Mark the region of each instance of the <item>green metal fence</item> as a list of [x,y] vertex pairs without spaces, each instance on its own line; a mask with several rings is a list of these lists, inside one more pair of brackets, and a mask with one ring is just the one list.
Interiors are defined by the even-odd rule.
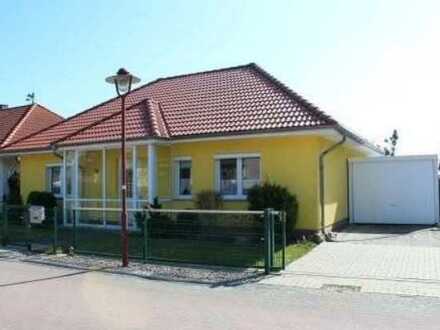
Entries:
[[51,250],[56,246],[57,220],[56,222],[58,212],[57,208],[46,210],[45,215],[45,220],[40,224],[35,224],[31,223],[29,213],[29,206],[25,205],[8,205],[3,203],[0,214],[0,240],[3,245],[22,246],[27,247],[30,251],[34,248],[47,250]]
[[[271,209],[263,211],[190,210],[157,209],[130,209],[129,214],[129,258],[147,261],[162,261],[211,265],[264,268],[268,272],[285,268],[286,231],[285,214]],[[23,207],[14,213],[15,208],[7,206],[2,213],[2,242],[6,244],[25,245],[29,247],[36,243],[45,244],[68,251],[72,249],[77,253],[119,257],[121,253],[121,233],[119,225],[105,227],[89,225],[88,218],[103,215],[109,219],[118,218],[120,213],[119,208],[92,208],[80,207],[69,210],[71,216],[68,224],[64,224],[55,214],[51,222],[41,225],[30,225],[27,207]]]

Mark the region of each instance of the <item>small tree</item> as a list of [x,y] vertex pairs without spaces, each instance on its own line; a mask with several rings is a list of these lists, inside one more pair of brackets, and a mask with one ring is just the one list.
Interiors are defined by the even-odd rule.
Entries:
[[21,205],[22,203],[22,199],[20,191],[20,178],[19,174],[15,171],[14,172],[8,179],[9,194],[8,195],[6,199],[7,203],[11,205]]
[[387,145],[384,149],[386,157],[387,156],[395,156],[396,146],[397,148],[397,143],[399,139],[399,137],[398,133],[396,129],[394,129],[392,135],[388,138],[387,138],[383,141],[388,144]]
[[286,212],[286,228],[288,237],[292,238],[297,218],[298,203],[297,202],[296,196],[290,193],[287,188],[277,184],[265,182],[261,185],[257,185],[248,190],[248,194],[247,198],[249,205],[249,210],[262,210],[268,208],[272,208],[275,210]]
[[223,200],[221,194],[215,191],[211,190],[202,190],[196,194],[195,202],[197,210],[198,209],[206,209],[204,210],[221,209],[223,206]]

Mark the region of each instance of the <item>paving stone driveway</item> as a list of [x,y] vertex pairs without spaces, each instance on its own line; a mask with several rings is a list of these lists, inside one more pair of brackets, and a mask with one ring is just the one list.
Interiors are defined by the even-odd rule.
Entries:
[[263,283],[340,290],[350,290],[366,292],[385,293],[404,295],[416,295],[440,297],[440,227],[392,226],[374,226],[358,225],[349,227],[337,235],[335,242],[327,242],[320,245],[304,257],[289,265],[282,275],[266,279]]

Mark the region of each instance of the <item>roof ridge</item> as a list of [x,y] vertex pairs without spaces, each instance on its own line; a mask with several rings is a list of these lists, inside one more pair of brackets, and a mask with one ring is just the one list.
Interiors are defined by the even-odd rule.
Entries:
[[123,110],[116,112],[115,112],[110,115],[100,119],[90,124],[80,128],[69,134],[65,136],[50,143],[49,145],[54,146],[60,142],[61,142],[70,138],[90,128],[100,124],[121,114]]
[[172,137],[171,136],[171,134],[169,126],[167,121],[164,115],[161,102],[157,102],[158,106],[158,109],[164,124],[165,128],[168,138]]
[[58,117],[62,120],[66,119],[59,114],[45,106],[39,103],[35,103],[35,105],[36,105],[52,114]]
[[35,104],[24,104],[26,105],[21,105],[12,107],[0,108],[0,111],[4,111],[15,110],[18,108],[30,107]]
[[160,81],[181,78],[202,74],[206,74],[220,72],[239,69],[241,68],[245,68],[250,67],[256,63],[251,62],[251,63],[233,66],[228,67],[224,68],[220,68],[202,71],[201,71],[190,73],[176,75],[165,77],[161,77],[156,79],[151,82],[152,84]]
[[[165,130],[166,137],[169,137],[169,133],[168,128],[165,123],[161,109],[160,102],[156,101],[152,98],[147,98],[146,97],[145,102],[147,106],[147,115],[149,118],[151,122],[153,133],[158,136],[161,137],[162,133],[161,132],[161,125],[158,121],[162,121],[162,125]],[[153,104],[157,105],[157,110],[151,106],[151,104]],[[158,111],[160,113],[155,113]]]
[[289,96],[293,98],[297,102],[304,106],[306,110],[310,112],[314,112],[319,118],[330,121],[334,124],[338,124],[338,122],[329,115],[323,111],[317,106],[310,102],[306,99],[279,80],[272,75],[261,67],[255,63],[251,63],[250,66],[265,77],[267,79],[273,83],[281,90]]

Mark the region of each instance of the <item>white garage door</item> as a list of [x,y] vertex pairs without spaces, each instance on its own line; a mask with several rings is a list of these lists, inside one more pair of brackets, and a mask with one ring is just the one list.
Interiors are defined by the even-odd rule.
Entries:
[[437,156],[406,156],[404,157],[380,157],[349,161],[350,193],[350,222],[355,223],[411,224],[433,224],[438,222],[439,216],[439,210]]

